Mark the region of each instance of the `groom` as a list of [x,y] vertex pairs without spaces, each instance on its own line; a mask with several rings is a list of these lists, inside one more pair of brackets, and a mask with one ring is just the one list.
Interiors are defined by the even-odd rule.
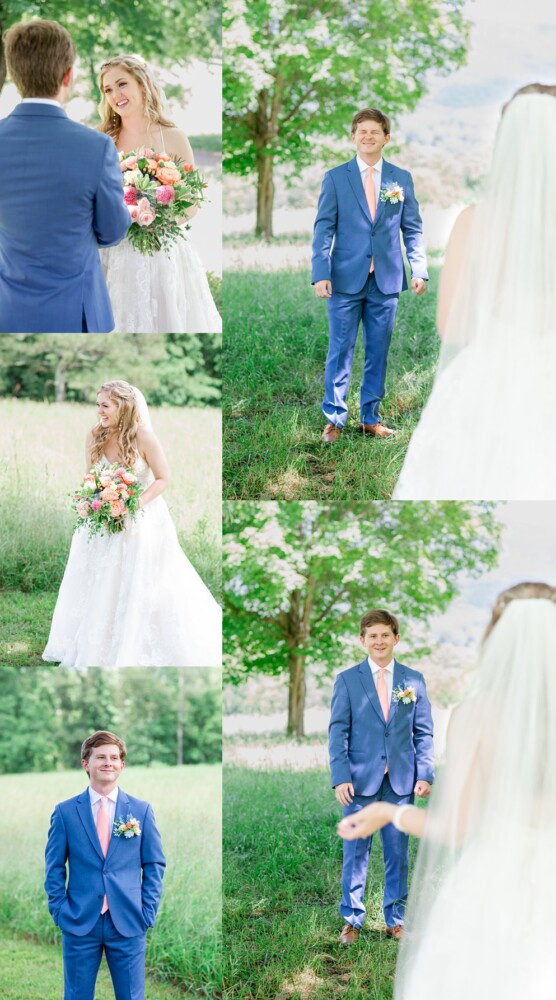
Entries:
[[[344,808],[344,817],[377,800],[400,804],[413,803],[414,795],[424,798],[429,794],[434,775],[433,732],[431,709],[422,674],[403,665],[393,658],[393,651],[399,640],[399,626],[396,616],[383,609],[375,609],[365,614],[360,623],[360,642],[367,655],[363,661],[338,675],[335,682],[329,729],[329,747],[332,782],[337,800]],[[408,888],[408,837],[389,823],[381,832],[385,869],[383,908],[387,935],[397,940],[401,939]],[[348,946],[355,943],[365,919],[364,895],[372,837],[343,842],[342,897],[339,912],[345,921],[339,940]]]
[[0,187],[0,332],[110,332],[115,324],[97,248],[121,243],[130,225],[130,215],[124,203],[121,173],[115,144],[109,136],[69,120],[62,107],[70,93],[76,49],[68,31],[55,21],[35,20],[13,25],[3,37],[8,71],[23,99],[10,116],[0,122],[0,154],[2,165],[2,183]]
[[[64,964],[64,1000],[94,1000],[97,974],[104,949],[112,979],[116,1000],[143,1000],[145,993],[145,964],[146,930],[154,924],[161,893],[165,860],[151,805],[117,790],[118,779],[125,765],[126,745],[116,734],[99,730],[86,739],[81,750],[82,764],[90,779],[89,787],[81,794],[57,805],[52,816],[46,851],[46,888],[49,909],[55,924],[61,928]],[[69,878],[66,886],[68,864]]]
[[382,159],[382,152],[390,138],[389,118],[377,109],[364,109],[356,114],[352,122],[351,137],[357,152],[353,159],[327,172],[324,177],[314,229],[312,279],[317,296],[328,299],[329,329],[329,347],[325,370],[325,390],[322,410],[327,422],[321,438],[327,444],[337,443],[348,416],[347,395],[358,328],[362,320],[365,356],[360,401],[361,432],[380,438],[388,438],[394,433],[380,421],[379,406],[384,394],[388,353],[400,291],[408,288],[400,242],[401,232],[411,269],[411,287],[416,296],[424,293],[428,278],[419,207],[414,192],[411,174]]

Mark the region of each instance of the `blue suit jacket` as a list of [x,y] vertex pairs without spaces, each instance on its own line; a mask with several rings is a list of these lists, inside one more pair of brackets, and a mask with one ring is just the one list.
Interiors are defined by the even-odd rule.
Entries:
[[395,294],[408,288],[400,242],[401,231],[413,277],[428,278],[422,232],[422,223],[410,173],[383,160],[381,188],[393,182],[400,184],[404,192],[404,201],[396,204],[378,201],[374,222],[371,218],[357,160],[353,159],[325,173],[314,228],[312,274],[312,282],[331,279],[332,291],[354,294],[360,292],[365,285],[373,256],[376,282],[383,294]]
[[123,239],[130,224],[129,212],[123,201],[121,172],[114,142],[107,135],[73,122],[60,107],[44,104],[20,104],[9,117],[0,121],[0,154],[2,165],[2,183],[0,187],[0,332],[81,332],[85,326],[89,332],[111,332],[114,321],[97,247],[117,244]]
[[[52,816],[46,848],[46,872],[45,889],[48,895],[48,906],[54,921],[62,930],[83,937],[93,928],[100,914],[105,893],[114,925],[122,936],[131,937],[143,934],[154,924],[161,893],[165,862],[161,841],[150,805],[119,790],[114,818],[126,820],[130,814],[139,821],[141,834],[128,839],[112,835],[106,859],[103,855],[93,818],[89,792],[87,788],[84,793],[57,805]],[[69,865],[69,879],[66,887],[66,865]]]
[[[344,671],[337,676],[332,700],[329,739],[330,762],[333,787],[344,782],[352,782],[356,795],[370,796],[377,792],[383,780],[386,762],[392,788],[400,797],[412,794],[416,780],[434,781],[433,723],[423,675],[395,661],[393,676],[393,690],[387,723],[385,722],[367,658],[363,662]],[[416,701],[406,704],[394,701],[394,689],[411,685],[416,693]]]

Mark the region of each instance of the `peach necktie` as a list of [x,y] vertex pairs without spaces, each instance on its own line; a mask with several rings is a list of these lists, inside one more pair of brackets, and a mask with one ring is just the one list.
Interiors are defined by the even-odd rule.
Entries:
[[372,166],[368,166],[364,185],[364,189],[371,217],[374,222],[376,211],[376,195],[373,177],[373,170]]
[[383,713],[386,722],[388,719],[389,708],[388,697],[388,693],[385,677],[386,667],[379,667],[379,674],[376,685],[377,692]]
[[[107,805],[107,800],[105,796],[101,796],[99,809],[97,815],[96,827],[99,840],[104,856],[107,854],[110,841],[111,829]],[[103,915],[108,909],[108,902],[105,894],[101,911]]]

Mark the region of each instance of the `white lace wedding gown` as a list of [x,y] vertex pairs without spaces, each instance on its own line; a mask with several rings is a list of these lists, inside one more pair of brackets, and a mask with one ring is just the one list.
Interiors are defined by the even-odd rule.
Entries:
[[[221,665],[221,609],[181,549],[173,522],[164,499],[160,495],[145,506],[142,514],[123,531],[114,535],[101,534],[89,539],[86,528],[75,530],[43,660],[72,668],[146,666],[203,667]],[[155,478],[143,459],[139,457],[134,470],[145,490]]]
[[[168,249],[149,256],[138,253],[126,237],[118,246],[99,250],[115,320],[115,333],[191,333],[222,332],[222,322],[213,299],[201,260],[186,234]],[[162,128],[160,130],[161,151],[165,152]]]

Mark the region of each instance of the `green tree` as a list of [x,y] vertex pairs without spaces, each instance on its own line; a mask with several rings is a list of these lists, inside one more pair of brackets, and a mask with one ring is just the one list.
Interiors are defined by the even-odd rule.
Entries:
[[318,502],[231,503],[226,506],[224,522],[224,585],[226,613],[224,627],[227,679],[237,684],[254,671],[287,676],[289,696],[288,734],[303,736],[306,664],[311,664],[327,675],[346,661],[346,642],[358,635],[359,617],[373,606],[387,607],[402,617],[405,634],[413,622],[427,623],[432,615],[445,609],[458,591],[456,576],[462,570],[477,576],[496,564],[500,529],[495,517],[495,503],[413,502],[380,502],[329,506]]
[[380,106],[391,116],[414,107],[426,91],[427,74],[452,72],[465,58],[468,29],[463,17],[464,0],[362,0],[357,4],[340,0],[227,0],[224,16],[224,103],[225,125],[224,162],[228,172],[257,176],[257,235],[271,238],[275,164],[285,164],[291,176],[315,159],[315,149],[347,135],[354,111],[365,106]]
[[[18,21],[38,17],[60,21],[69,31],[75,42],[82,66],[88,74],[90,84],[89,95],[99,98],[96,80],[97,70],[102,61],[120,53],[140,52],[145,59],[154,59],[160,65],[185,64],[195,57],[205,60],[218,57],[220,42],[220,21],[218,5],[207,0],[133,0],[99,0],[95,5],[82,0],[0,0],[0,28],[2,32]],[[0,90],[6,79],[6,66],[3,49],[0,55]]]

